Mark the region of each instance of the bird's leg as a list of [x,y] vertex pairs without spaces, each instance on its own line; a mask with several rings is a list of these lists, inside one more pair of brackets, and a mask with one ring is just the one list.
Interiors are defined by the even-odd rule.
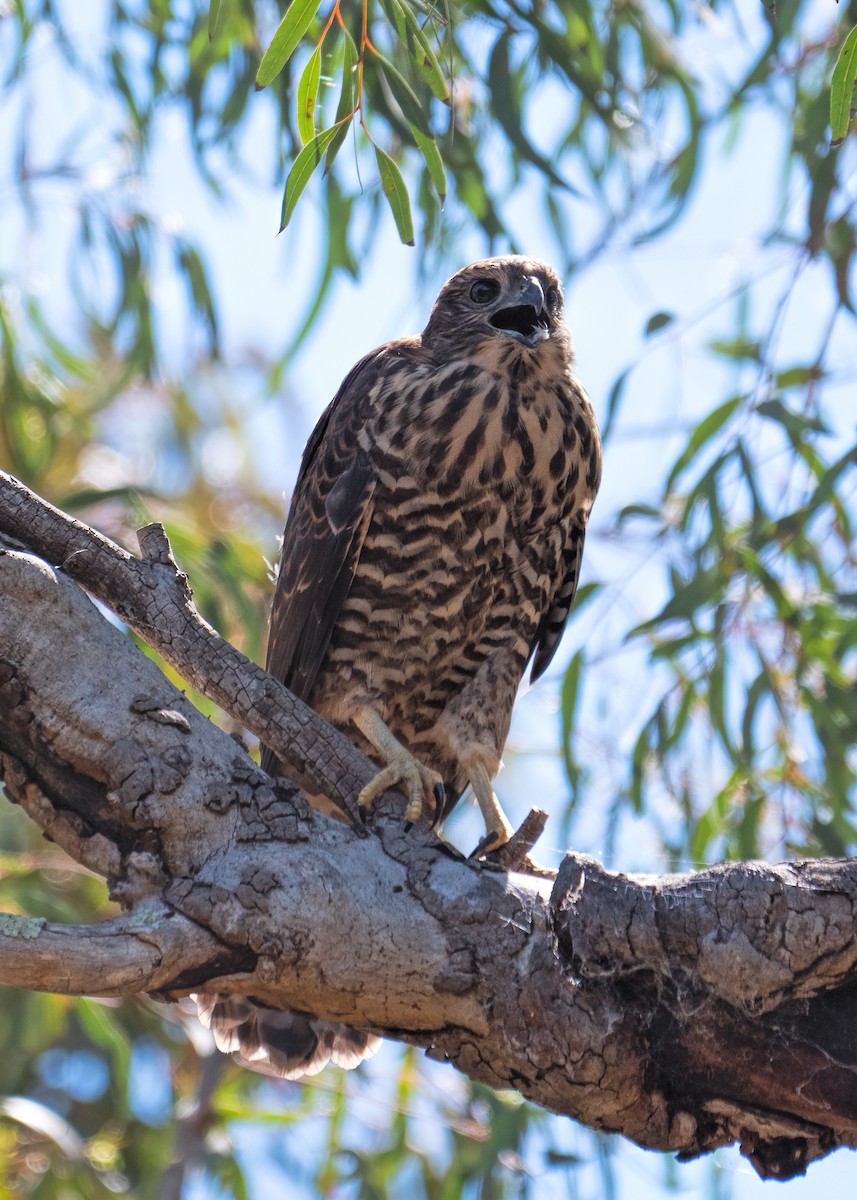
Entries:
[[405,815],[406,821],[416,821],[427,809],[432,809],[430,819],[442,810],[444,795],[443,781],[439,775],[422,764],[402,745],[372,707],[364,705],[351,717],[355,725],[387,764],[358,794],[358,804],[361,809],[369,808],[377,797],[389,788],[401,787],[409,800]]
[[509,841],[515,830],[504,814],[492,786],[490,775],[482,762],[475,761],[466,764],[467,773],[486,826],[486,834],[478,844],[471,857],[495,850]]
[[528,651],[527,643],[519,639],[511,645],[500,647],[481,663],[476,673],[458,694],[448,702],[435,727],[435,735],[457,762],[472,787],[486,826],[486,834],[473,853],[477,856],[495,850],[507,842],[514,831],[502,810],[490,782],[500,767],[500,754],[508,733],[514,699]]

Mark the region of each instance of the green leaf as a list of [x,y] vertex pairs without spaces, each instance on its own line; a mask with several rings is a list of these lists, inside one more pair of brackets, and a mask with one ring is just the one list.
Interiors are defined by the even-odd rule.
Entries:
[[566,670],[561,687],[561,746],[566,772],[570,782],[576,786],[579,781],[580,769],[572,753],[571,742],[575,716],[579,701],[581,676],[584,663],[584,652],[580,650],[575,653]]
[[708,713],[712,726],[719,736],[726,753],[735,761],[737,757],[727,724],[726,713],[726,699],[728,680],[727,674],[728,670],[727,660],[721,645],[708,671],[708,692],[707,697]]
[[103,1049],[110,1055],[114,1070],[123,1086],[127,1084],[131,1059],[131,1048],[127,1034],[111,1011],[104,1005],[90,998],[78,997],[73,1003],[80,1024],[92,1042]]
[[783,586],[783,582],[772,574],[760,557],[747,547],[739,544],[735,546],[735,553],[749,580],[757,582],[772,601],[777,614],[785,624],[793,624],[796,614],[795,605],[789,598]]
[[[757,484],[757,468],[744,443],[744,439],[739,437],[735,446],[737,457],[742,469],[745,481],[752,499],[752,524],[749,536],[751,540],[759,536],[761,531],[765,529],[769,520],[769,516],[766,504]],[[728,461],[729,456],[724,456],[724,461]]]
[[837,155],[828,154],[824,159],[811,159],[811,192],[807,213],[808,235],[806,242],[807,248],[814,254],[821,250],[825,243],[832,216],[830,210],[834,192],[838,185],[837,170],[839,160]]
[[649,505],[635,503],[623,507],[620,511],[617,518],[617,527],[622,528],[627,521],[634,517],[639,517],[648,520],[661,520],[663,517],[663,511],[659,508]]
[[836,485],[841,475],[850,468],[857,466],[857,445],[849,449],[841,458],[827,468],[807,505],[807,513],[815,513],[822,505],[829,504],[838,505],[838,498],[836,492]]
[[293,214],[296,204],[310,177],[320,163],[325,152],[338,133],[342,125],[350,122],[350,117],[347,122],[341,122],[315,136],[298,155],[288,175],[284,195],[281,218],[280,233],[287,226]]
[[843,45],[834,68],[831,84],[830,107],[831,144],[835,146],[840,144],[846,136],[850,120],[854,87],[857,80],[857,26],[849,34]]
[[755,411],[760,415],[774,421],[783,426],[790,440],[795,443],[801,440],[806,433],[810,432],[824,434],[829,432],[826,426],[818,417],[812,416],[807,417],[786,407],[780,400],[772,399],[755,405]]
[[721,598],[723,591],[723,580],[720,563],[715,566],[700,570],[687,582],[679,579],[673,579],[674,593],[657,615],[631,629],[625,636],[626,642],[645,633],[652,631],[659,625],[675,620],[685,621],[693,626],[696,613],[701,609],[708,611]]
[[[716,547],[719,556],[723,552],[726,530],[720,503],[719,492],[720,478],[726,465],[732,461],[732,454],[727,452],[719,455],[686,495],[682,508],[678,528],[682,534],[687,534],[698,514],[701,507],[705,506],[708,529],[701,544]],[[748,480],[749,486],[753,487],[752,480]]]
[[433,137],[428,118],[417,96],[405,78],[389,60],[380,53],[376,53],[375,60],[380,66],[386,78],[390,88],[408,124],[416,128],[427,138]]
[[692,646],[699,646],[700,634],[694,630],[693,632],[676,638],[664,639],[654,642],[650,650],[650,656],[652,660],[661,659],[678,659],[682,652]]
[[281,71],[309,28],[322,0],[293,0],[286,12],[268,48],[263,56],[256,75],[256,88],[261,89],[269,85]]
[[305,146],[316,134],[314,117],[321,74],[321,48],[317,46],[306,65],[300,79],[297,92],[297,122],[300,135]]
[[622,396],[631,368],[627,368],[620,373],[614,382],[608,397],[606,417],[601,432],[602,441],[606,441],[612,429],[613,424],[617,416]]
[[[750,859],[760,857],[760,845],[759,828],[766,806],[764,793],[755,792],[752,780],[747,780],[746,786],[742,788],[737,797],[741,801],[740,818],[733,845],[728,844],[725,848],[727,857],[737,859]],[[843,846],[833,857],[848,854]]]
[[745,760],[751,764],[755,754],[755,745],[753,731],[754,722],[762,700],[771,695],[770,677],[767,669],[763,668],[759,675],[755,678],[747,691],[742,722],[742,752]]
[[418,24],[416,17],[406,0],[387,0],[385,8],[395,26],[400,39],[405,45],[420,74],[434,95],[442,102],[449,104],[449,92],[442,70],[425,34]]
[[375,145],[375,150],[382,186],[391,209],[401,241],[408,245],[414,245],[414,232],[409,198],[402,176],[393,160],[379,147]]
[[206,1161],[206,1167],[213,1175],[219,1185],[219,1189],[234,1200],[249,1200],[250,1194],[246,1178],[238,1162],[228,1154],[208,1154]]
[[71,511],[111,501],[120,501],[128,505],[138,505],[142,499],[158,500],[163,502],[165,496],[154,489],[135,485],[123,485],[110,488],[87,487],[75,488],[63,493],[56,498],[59,507]]
[[683,685],[683,691],[682,698],[677,710],[669,733],[668,744],[670,748],[677,745],[688,729],[692,713],[699,702],[695,687],[689,683]]
[[487,76],[490,109],[511,144],[524,161],[531,163],[558,187],[574,194],[579,194],[555,170],[550,160],[529,141],[524,132],[523,93],[523,67],[512,68],[509,52],[514,30],[508,28],[499,36],[490,56]]
[[660,330],[666,327],[675,321],[674,314],[664,311],[660,311],[651,315],[644,328],[644,337],[648,338]]
[[651,752],[651,746],[650,742],[656,728],[656,723],[653,717],[643,728],[636,741],[632,755],[629,791],[629,798],[633,809],[637,814],[642,813],[644,806],[643,792],[646,769]]
[[445,199],[447,192],[446,178],[442,159],[436,143],[433,137],[427,137],[416,127],[412,125],[410,128],[418,147],[423,155],[432,182],[441,200]]
[[596,595],[603,589],[604,585],[601,581],[591,581],[582,585],[575,591],[573,603],[575,615],[579,614],[583,607]]
[[193,304],[198,314],[208,328],[210,344],[216,357],[219,347],[219,323],[213,294],[210,287],[204,262],[194,246],[182,240],[178,240],[176,244],[178,264],[185,275],[190,289]]
[[824,369],[816,363],[808,366],[795,366],[784,370],[775,374],[774,383],[777,388],[787,389],[802,386],[824,377]]
[[226,0],[210,0],[208,24],[208,33],[209,41],[213,41],[218,31],[226,4]]
[[[90,384],[95,382],[99,374],[96,364],[91,360],[76,353],[56,335],[46,320],[39,306],[31,296],[26,301],[26,311],[29,318],[33,323],[51,356],[67,372]],[[4,332],[8,337],[8,328],[0,317],[0,333]]]
[[709,414],[694,430],[685,449],[674,464],[666,484],[664,494],[668,495],[677,479],[689,466],[704,447],[728,421],[733,414],[744,401],[744,397],[739,395],[732,398]]
[[707,861],[712,843],[726,834],[728,826],[728,820],[733,806],[731,802],[744,777],[741,772],[735,771],[725,787],[720,790],[700,817],[693,831],[688,851],[692,862],[703,863]]
[[834,267],[837,293],[840,301],[851,313],[855,313],[855,306],[850,291],[852,272],[851,268],[854,255],[857,250],[857,240],[854,229],[847,215],[843,214],[828,227],[824,248]]
[[355,110],[356,98],[356,69],[358,61],[358,54],[355,42],[348,30],[344,29],[343,69],[342,84],[336,115],[337,133],[328,147],[325,158],[325,174],[330,171],[333,162],[347,134]]
[[757,340],[752,340],[740,335],[733,339],[727,340],[715,340],[709,343],[709,350],[721,356],[740,361],[761,362],[762,343]]

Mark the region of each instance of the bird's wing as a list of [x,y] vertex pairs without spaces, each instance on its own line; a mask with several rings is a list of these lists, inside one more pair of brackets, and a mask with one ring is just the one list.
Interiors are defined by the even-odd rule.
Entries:
[[572,528],[565,550],[561,581],[542,617],[531,648],[535,650],[530,677],[531,682],[537,680],[546,670],[553,658],[565,627],[576,594],[583,551],[585,526],[575,524]]
[[[371,457],[358,446],[358,435],[366,417],[366,400],[384,367],[386,346],[362,359],[351,371],[316,426],[306,446],[283,537],[280,566],[271,617],[266,669],[302,699],[307,700],[322,664],[330,639],[355,571],[372,510],[376,474]],[[273,756],[265,755],[262,765],[269,769],[274,765]]]

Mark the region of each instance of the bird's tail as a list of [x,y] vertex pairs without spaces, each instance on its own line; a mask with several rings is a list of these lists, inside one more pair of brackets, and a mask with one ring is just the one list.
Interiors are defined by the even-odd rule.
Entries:
[[249,997],[223,994],[199,994],[191,998],[196,1001],[199,1019],[211,1030],[218,1049],[235,1057],[237,1061],[255,1070],[293,1080],[316,1074],[330,1063],[345,1069],[351,1069],[377,1052],[381,1039],[371,1034],[307,1015],[270,1009]]

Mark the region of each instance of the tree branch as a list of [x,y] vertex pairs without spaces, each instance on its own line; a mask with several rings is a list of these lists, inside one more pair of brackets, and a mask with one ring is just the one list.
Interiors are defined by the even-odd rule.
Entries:
[[[491,1086],[514,1086],[538,1105],[687,1158],[736,1140],[762,1175],[787,1179],[836,1146],[857,1144],[857,1039],[855,1035],[857,867],[852,863],[736,864],[685,877],[635,878],[607,872],[591,859],[570,854],[553,883],[509,874],[463,859],[422,824],[404,831],[400,801],[382,803],[366,830],[325,818],[287,782],[268,779],[237,743],[203,717],[65,575],[22,553],[0,554],[0,758],[8,792],[77,859],[102,872],[130,914],[96,929],[14,924],[0,935],[3,979],[34,988],[128,993],[139,988],[179,996],[191,990],[236,991],[416,1044]],[[289,696],[209,632],[201,643],[188,630],[187,601],[164,604],[173,568],[116,556],[108,553],[113,604],[171,649],[171,662],[197,686],[207,663],[218,664],[216,689],[263,727]],[[43,551],[49,528],[53,557],[88,577],[100,560],[77,526],[52,509],[27,521],[25,496],[14,537],[34,526]],[[342,797],[354,796],[366,759],[343,752],[317,717],[294,718],[300,732],[322,726],[323,740],[303,741],[332,755]],[[303,772],[325,790],[330,758],[322,758]],[[154,603],[157,634],[139,616]],[[137,608],[132,589],[148,588]]]
[[357,816],[356,795],[378,770],[366,756],[284,687],[219,636],[195,610],[186,576],[177,569],[161,526],[152,525],[137,534],[143,558],[139,560],[102,535],[50,505],[9,474],[0,471],[0,531],[62,570],[122,619],[190,683],[273,749],[299,785],[327,795],[350,815]]
[[196,923],[185,919],[163,903],[150,901],[139,904],[132,914],[91,925],[68,926],[47,922],[39,918],[0,914],[0,985],[71,995],[110,996],[133,995],[176,987],[177,981],[183,979],[185,988],[194,986],[193,979],[203,980],[222,970],[225,963],[238,962],[237,956],[224,953],[224,946]]

